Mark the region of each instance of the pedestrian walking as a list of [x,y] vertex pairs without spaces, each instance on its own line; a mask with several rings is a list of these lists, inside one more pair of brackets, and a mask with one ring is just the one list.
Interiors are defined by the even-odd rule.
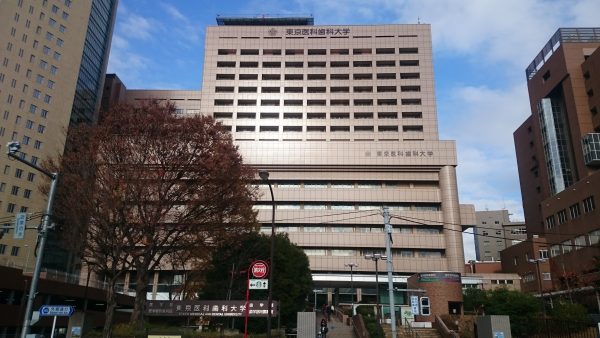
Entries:
[[325,318],[324,318],[321,320],[320,329],[321,338],[326,338],[327,333],[328,331],[327,322]]

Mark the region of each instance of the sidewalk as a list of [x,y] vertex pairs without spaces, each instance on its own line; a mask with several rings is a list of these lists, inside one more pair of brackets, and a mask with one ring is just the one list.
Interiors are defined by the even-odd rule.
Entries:
[[[347,325],[335,317],[337,316],[332,316],[330,321],[328,323],[328,332],[325,338],[350,338],[354,337],[353,327],[351,325]],[[317,331],[320,327],[321,319],[325,317],[319,313],[317,316]]]

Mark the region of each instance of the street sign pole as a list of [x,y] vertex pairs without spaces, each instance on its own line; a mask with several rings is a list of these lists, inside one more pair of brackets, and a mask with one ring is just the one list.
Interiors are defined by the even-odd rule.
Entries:
[[249,300],[250,280],[250,276],[251,266],[247,271],[247,288],[246,292],[245,311],[245,321],[244,338],[247,338],[248,330],[248,325],[249,309],[248,304],[249,306]]
[[51,337],[49,338],[54,338],[55,328],[56,324],[57,316],[54,316],[53,321],[52,329],[51,333]]

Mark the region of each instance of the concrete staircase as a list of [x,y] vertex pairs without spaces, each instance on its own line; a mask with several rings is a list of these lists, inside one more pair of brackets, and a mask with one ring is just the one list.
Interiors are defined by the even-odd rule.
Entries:
[[[441,336],[436,329],[430,328],[413,328],[413,332],[417,333],[419,338],[441,338]],[[398,338],[415,338],[416,336],[410,334],[410,331],[401,326],[397,328],[397,334]],[[386,337],[392,337],[391,332],[391,325],[383,325],[382,327],[384,331]]]

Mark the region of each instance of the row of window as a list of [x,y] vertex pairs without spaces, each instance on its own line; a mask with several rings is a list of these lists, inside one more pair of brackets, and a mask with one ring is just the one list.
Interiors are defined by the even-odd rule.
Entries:
[[[17,168],[15,168],[14,175],[15,178],[20,178],[18,179],[24,178],[24,170]],[[35,173],[29,172],[27,175],[27,181],[32,182],[34,182],[36,175]],[[10,175],[11,171],[11,166],[9,165],[5,165],[3,170],[3,174],[6,175]],[[0,183],[0,187],[3,187],[4,183]]]
[[[323,133],[328,131],[331,132],[375,132],[375,126],[305,126],[282,126],[281,131],[286,132],[319,132]],[[397,125],[380,125],[376,127],[378,132],[399,132],[401,128]],[[423,132],[423,125],[402,125],[402,132]],[[256,126],[243,125],[239,125],[235,127],[235,132],[256,132]],[[258,126],[258,132],[280,132],[280,126]],[[225,125],[221,127],[226,130],[232,131],[232,127]]]
[[[12,256],[17,256],[19,255],[20,247],[16,246],[13,246],[10,254]],[[4,255],[8,246],[4,244],[0,244],[0,255]]]
[[[274,61],[263,61],[260,63],[256,61],[240,61],[239,63],[236,61],[217,61],[217,68],[236,68],[237,65],[240,68],[257,68],[260,66],[263,68],[304,68],[306,64],[302,61],[288,61],[284,62]],[[394,60],[377,60],[374,62],[370,60],[365,61],[329,61],[329,67],[334,68],[339,68],[354,67],[358,68],[363,67],[373,67],[374,65],[377,67],[394,67],[397,65],[401,67],[408,67],[419,66],[419,60],[399,60],[398,63]],[[327,67],[327,61],[307,61],[306,67],[311,68],[323,68]]]
[[579,250],[583,248],[592,246],[596,245],[600,243],[600,229],[592,231],[585,235],[578,236],[571,240],[567,240],[559,244],[550,246],[550,256],[554,257],[559,255],[568,253],[574,250]]
[[[16,204],[12,203],[7,203],[6,212],[9,213],[13,213],[17,212],[17,208]],[[25,206],[21,206],[18,212],[19,212],[23,213],[28,211],[28,207]],[[1,205],[1,200],[0,202],[0,207]]]
[[[271,186],[274,188],[291,189],[289,188],[297,189],[299,188],[314,189],[341,188],[348,189],[358,188],[363,189],[398,188],[404,188],[408,187],[413,188],[437,188],[438,186],[437,182],[401,181],[320,181],[271,181]],[[268,189],[269,188],[268,184],[258,182],[256,186],[260,188]]]
[[[334,202],[275,202],[275,208],[279,210],[379,210],[383,207],[381,204],[365,203],[342,202],[338,203]],[[386,205],[390,211],[441,211],[440,203],[417,203],[413,204],[409,203],[390,203]],[[258,202],[252,207],[256,210],[272,209],[272,204],[265,202]]]
[[[375,79],[382,80],[407,79],[405,80],[416,79],[420,79],[420,73],[416,72],[406,72],[397,74],[395,73],[374,73],[361,73],[352,73],[352,80],[371,80]],[[346,73],[333,73],[328,75],[330,80],[350,80],[350,74]],[[323,73],[313,73],[311,74],[306,74],[306,80],[327,80],[327,74]],[[214,76],[216,80],[235,80],[235,73],[218,73]],[[286,80],[305,80],[303,72],[297,74],[284,74],[283,79]],[[282,78],[281,74],[277,73],[271,74],[261,74],[261,80],[281,80]],[[258,74],[240,74],[238,74],[238,80],[258,80]]]
[[[375,100],[371,99],[356,99],[352,100],[346,99],[332,99],[328,100],[312,99],[302,100],[304,99],[286,99],[282,100],[274,99],[263,99],[259,100],[251,99],[237,99],[237,106],[281,106],[283,102],[283,106],[327,106],[329,100],[329,106],[350,106],[352,102],[352,106],[371,106],[375,105],[380,106],[394,106],[398,105],[398,99],[379,99]],[[408,98],[399,100],[401,105],[421,105],[423,101],[419,98]],[[234,106],[234,100],[232,99],[214,99],[214,106]]]
[[263,50],[255,49],[240,49],[239,51],[236,49],[218,49],[217,54],[220,55],[242,55],[321,55],[350,55],[350,51],[354,55],[383,54],[418,54],[419,52],[418,48],[414,47],[402,48],[376,48],[356,48],[350,49],[346,48],[318,49],[310,49],[306,50],[302,49],[261,49]]
[[[282,225],[277,224],[276,227],[276,232],[285,233],[294,233],[298,232],[313,233],[323,233],[327,232],[336,233],[382,233],[384,230],[382,225],[370,225],[366,224],[354,225],[344,225],[326,226],[317,224],[309,225],[290,225],[286,224]],[[437,235],[442,234],[442,228],[426,227],[415,227],[404,225],[394,225],[391,232],[400,234]],[[261,228],[261,232],[270,232],[270,224],[264,224]]]
[[[367,250],[345,249],[309,248],[304,248],[303,250],[307,256],[335,256],[358,257],[362,257],[366,254]],[[392,249],[392,256],[399,258],[416,258],[439,259],[445,256],[443,251],[433,250],[423,250],[401,249]]]
[[[238,93],[258,93],[258,89],[260,88],[260,93],[281,93],[282,89],[284,93],[327,93],[329,88],[329,93],[350,93],[352,88],[352,93],[374,93],[372,92],[382,93],[397,92],[397,86],[355,86],[351,87],[347,86],[333,86],[329,87],[323,86],[313,86],[305,87],[301,86],[271,87],[240,86],[236,88]],[[417,85],[403,85],[399,87],[401,92],[421,92],[421,86]],[[215,86],[215,93],[235,93],[235,87],[233,86]]]
[[[375,115],[373,112],[356,112],[352,113],[353,119],[373,119]],[[347,112],[332,112],[328,114],[330,119],[350,119],[351,113]],[[376,115],[378,119],[398,119],[398,112],[378,112]],[[422,112],[402,112],[400,116],[404,119],[422,119]],[[328,113],[324,112],[308,112],[306,115],[306,119],[326,119]],[[257,119],[257,113],[251,112],[239,112],[235,114],[237,119]],[[280,119],[280,113],[274,112],[262,112],[258,115],[260,119]],[[303,119],[305,115],[301,112],[287,112],[283,114],[283,119]],[[217,119],[232,119],[234,114],[231,112],[214,112],[213,117]]]
[[[558,211],[556,215],[551,215],[546,218],[546,227],[549,229],[555,228],[557,224],[560,225],[566,223],[569,219],[573,220],[581,216],[580,202],[578,202],[568,207],[568,212],[566,208]],[[581,202],[583,206],[583,212],[586,214],[592,212],[595,208],[595,203],[594,196],[590,196],[586,198]]]

